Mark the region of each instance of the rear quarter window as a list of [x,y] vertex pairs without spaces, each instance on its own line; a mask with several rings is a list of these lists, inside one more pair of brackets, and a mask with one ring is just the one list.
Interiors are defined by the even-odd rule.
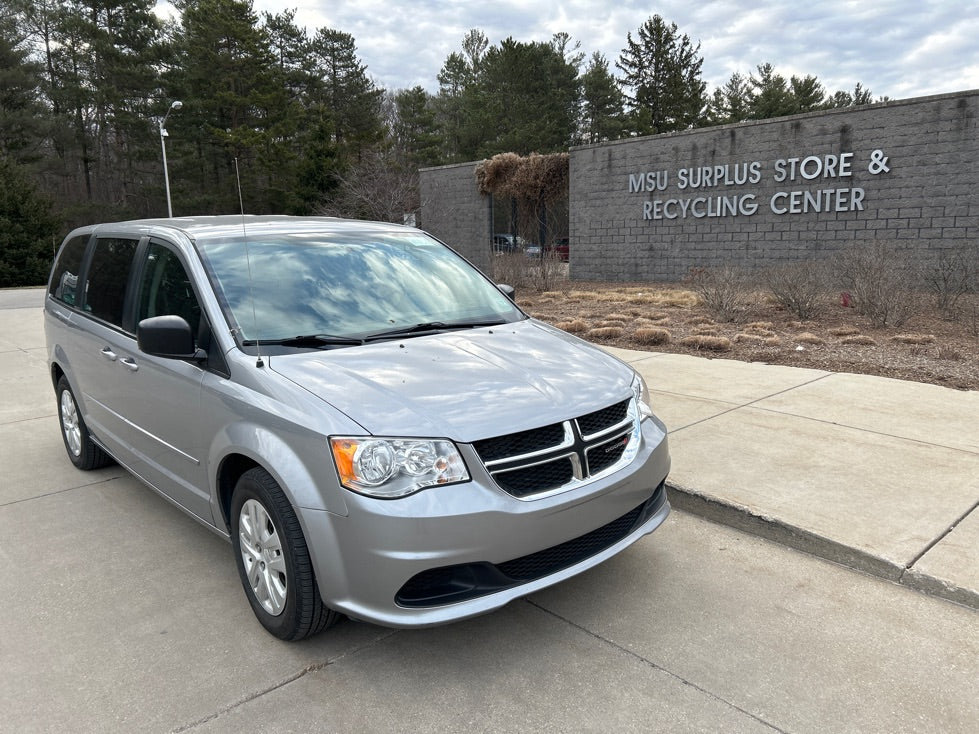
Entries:
[[122,326],[128,281],[138,243],[138,239],[100,238],[97,242],[91,261],[88,267],[84,308],[96,317],[117,326]]
[[56,300],[70,306],[78,306],[78,298],[80,294],[78,290],[78,280],[89,235],[82,235],[73,238],[65,243],[53,268],[49,288],[49,294]]

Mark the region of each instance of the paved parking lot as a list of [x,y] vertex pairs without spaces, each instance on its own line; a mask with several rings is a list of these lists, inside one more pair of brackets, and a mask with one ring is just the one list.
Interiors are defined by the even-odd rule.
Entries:
[[[973,732],[979,717],[979,612],[895,582],[972,521],[968,511],[953,528],[931,537],[955,504],[974,508],[979,471],[969,476],[976,448],[965,430],[957,448],[904,437],[895,449],[874,426],[853,427],[854,417],[800,418],[771,381],[787,380],[820,410],[830,410],[810,375],[768,373],[768,406],[749,407],[764,382],[722,363],[688,367],[684,376],[660,366],[659,405],[675,433],[675,474],[689,502],[698,497],[723,515],[735,511],[816,551],[848,548],[858,526],[835,526],[829,509],[799,525],[801,490],[790,479],[784,451],[761,442],[758,455],[784,470],[763,484],[783,487],[775,506],[760,507],[762,489],[745,481],[747,467],[733,463],[729,440],[737,410],[766,441],[780,431],[770,422],[780,410],[795,421],[787,445],[818,454],[809,420],[860,436],[834,479],[855,484],[846,513],[872,503],[859,489],[859,463],[873,456],[880,471],[901,452],[926,463],[909,478],[934,477],[931,493],[948,495],[950,502],[907,521],[912,532],[896,534],[886,507],[877,520],[860,518],[869,538],[853,557],[874,567],[862,573],[679,510],[652,535],[597,569],[482,618],[429,630],[397,631],[349,621],[305,643],[283,643],[267,635],[254,618],[239,585],[230,546],[116,467],[81,474],[67,461],[58,431],[53,391],[46,377],[38,291],[0,291],[0,599],[0,732],[593,731]],[[935,562],[931,580],[954,574],[959,591],[973,583],[953,564]],[[717,389],[707,396],[689,380],[713,367]],[[925,503],[884,496],[905,508]],[[967,541],[961,569],[970,570]]]

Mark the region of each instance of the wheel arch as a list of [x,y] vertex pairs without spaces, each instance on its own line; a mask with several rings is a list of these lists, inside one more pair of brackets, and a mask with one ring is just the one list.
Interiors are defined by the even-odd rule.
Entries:
[[325,444],[316,450],[297,451],[273,432],[252,423],[241,423],[227,428],[219,437],[219,444],[225,448],[213,452],[211,465],[217,467],[215,474],[216,519],[220,518],[227,530],[231,524],[230,511],[232,498],[236,484],[243,474],[254,467],[262,468],[272,476],[293,506],[327,511],[341,515],[347,515],[347,508],[339,491],[334,491],[335,473]]

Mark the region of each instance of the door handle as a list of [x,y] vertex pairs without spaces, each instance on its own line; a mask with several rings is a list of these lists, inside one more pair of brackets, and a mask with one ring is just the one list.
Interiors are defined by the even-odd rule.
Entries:
[[102,356],[103,356],[111,361],[116,361],[117,357],[116,353],[113,352],[110,347],[106,346],[101,351]]
[[134,372],[138,370],[138,365],[133,358],[128,357],[122,359],[121,362],[125,367]]

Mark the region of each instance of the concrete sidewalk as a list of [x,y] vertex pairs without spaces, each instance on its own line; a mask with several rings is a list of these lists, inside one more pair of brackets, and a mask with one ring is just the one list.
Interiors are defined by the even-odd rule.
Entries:
[[964,392],[926,384],[883,378],[689,356],[614,349],[608,350],[640,371],[651,389],[655,411],[670,428],[673,469],[669,482],[674,506],[878,576],[979,609],[979,391]]

